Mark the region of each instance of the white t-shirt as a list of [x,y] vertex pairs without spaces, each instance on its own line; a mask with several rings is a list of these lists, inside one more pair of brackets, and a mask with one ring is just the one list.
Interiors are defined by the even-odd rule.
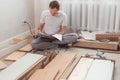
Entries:
[[44,32],[48,34],[55,34],[59,32],[61,26],[67,26],[67,17],[65,13],[61,11],[57,11],[59,12],[54,16],[52,16],[49,10],[46,10],[42,12],[41,16],[40,23],[44,23],[43,33]]

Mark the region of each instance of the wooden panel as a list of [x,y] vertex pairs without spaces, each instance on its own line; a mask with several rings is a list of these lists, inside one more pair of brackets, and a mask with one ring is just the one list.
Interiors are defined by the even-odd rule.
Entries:
[[118,42],[105,42],[95,41],[91,41],[83,39],[79,39],[74,45],[73,43],[73,46],[78,47],[85,47],[89,48],[102,49],[114,50],[118,50]]
[[96,34],[96,40],[100,40],[107,39],[111,41],[118,41],[119,40],[120,34],[118,34],[112,33],[114,34],[110,33],[108,34]]
[[22,41],[22,39],[14,38],[13,39],[13,43],[16,44]]
[[1,61],[0,62],[0,70],[1,70],[7,67],[7,65]]
[[114,63],[110,61],[104,60],[94,60],[94,61],[87,75],[85,80],[112,80],[113,76]]
[[43,56],[44,55],[31,54],[29,53],[27,54],[12,64],[5,69],[0,72],[0,80],[17,80],[21,77],[36,65],[36,63],[39,63],[41,59]]
[[25,46],[18,50],[21,51],[31,51],[32,49],[32,48],[31,44],[29,44]]
[[75,67],[78,63],[81,57],[82,56],[77,56],[73,63],[72,62],[71,67],[70,65],[62,75],[60,78],[60,80],[67,80],[67,79]]
[[28,41],[28,43],[31,43],[34,39],[34,37],[32,36],[27,36],[26,38]]
[[55,79],[55,80],[59,80],[59,79],[64,72],[68,66],[70,66],[75,58],[75,54],[60,54],[56,56],[45,68],[46,69],[50,69],[54,71],[54,69],[60,70],[59,71],[59,72]]
[[[43,63],[45,60],[46,59],[46,56],[43,56],[38,62],[37,61],[36,64],[31,66],[32,68],[31,69],[28,69],[28,71],[25,72],[25,74],[17,80],[28,80],[33,75],[33,73],[35,73],[36,70],[41,69],[43,68]],[[33,66],[33,67],[32,66]]]
[[69,77],[68,80],[85,80],[87,74],[92,64],[92,62],[95,60],[88,58],[81,58],[81,59],[78,64],[77,64],[75,68]]
[[5,60],[15,61],[19,59],[25,55],[27,53],[23,52],[15,51],[17,52],[14,52],[6,57]]
[[81,58],[79,62],[76,66],[75,68],[71,74],[68,79],[60,79],[63,80],[113,80],[113,76],[114,66],[114,61],[109,60],[99,59],[85,58]]
[[29,80],[54,80],[58,72],[58,70],[55,70],[53,71],[49,69],[37,69],[39,70],[35,70],[37,71],[31,76]]

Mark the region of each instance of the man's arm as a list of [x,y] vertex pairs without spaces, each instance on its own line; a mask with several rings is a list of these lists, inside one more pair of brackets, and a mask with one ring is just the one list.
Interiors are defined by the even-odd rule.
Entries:
[[57,34],[62,34],[63,35],[66,31],[66,30],[65,26],[61,26],[60,29],[59,33]]
[[36,33],[37,34],[41,34],[44,26],[44,23],[40,23],[38,27],[38,29]]

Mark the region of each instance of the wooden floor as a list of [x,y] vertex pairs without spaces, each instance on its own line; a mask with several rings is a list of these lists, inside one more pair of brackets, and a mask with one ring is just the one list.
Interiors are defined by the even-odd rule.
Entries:
[[[59,54],[64,54],[62,53],[71,54],[73,53],[76,54],[80,56],[82,56],[86,54],[95,54],[98,50],[93,49],[95,50],[91,49],[79,48],[75,48],[74,47],[67,49],[68,50],[64,49],[59,50]],[[115,80],[120,80],[120,75],[119,77],[120,73],[120,54],[118,53],[117,55],[116,52],[112,52],[112,53],[105,52],[105,54],[104,54],[107,59],[112,59],[116,61],[115,66],[114,79]],[[4,59],[5,57],[0,60],[5,63],[6,65],[7,63],[7,67],[8,66],[14,62],[15,61],[5,61]],[[51,66],[49,63],[49,65],[45,67],[45,71],[40,70],[37,72],[41,72],[46,73],[46,70]],[[66,66],[66,63],[64,63],[64,64],[57,65],[57,67],[61,67],[61,65],[63,66],[62,70],[67,68],[64,67],[65,64]],[[57,70],[55,70],[54,74],[57,74]],[[65,56],[63,61],[66,59]],[[51,79],[54,77],[49,78]],[[70,62],[67,63],[68,65],[69,63]],[[57,80],[59,78],[55,79]],[[60,74],[62,74],[61,72]]]

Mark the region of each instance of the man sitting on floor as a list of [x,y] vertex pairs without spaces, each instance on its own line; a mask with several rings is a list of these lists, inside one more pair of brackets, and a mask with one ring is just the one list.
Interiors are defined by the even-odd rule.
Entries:
[[33,39],[32,46],[35,49],[48,49],[53,48],[58,46],[67,45],[67,44],[75,42],[77,40],[78,36],[76,33],[73,33],[65,34],[66,28],[65,28],[67,25],[67,17],[65,13],[59,10],[60,5],[59,5],[58,1],[51,1],[49,5],[49,10],[47,10],[43,11],[41,16],[40,23],[40,24],[37,31],[37,35],[47,34],[48,35],[60,34],[62,35],[62,39],[61,41],[52,36],[49,36],[45,38],[46,37],[42,38],[44,37],[39,37],[34,40]]

